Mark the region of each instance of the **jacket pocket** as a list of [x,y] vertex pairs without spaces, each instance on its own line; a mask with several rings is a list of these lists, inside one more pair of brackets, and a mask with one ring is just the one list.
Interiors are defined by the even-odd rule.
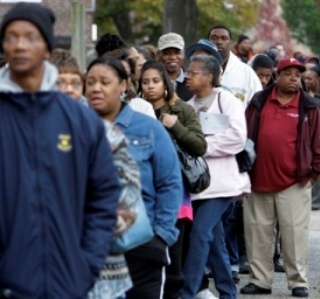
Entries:
[[132,134],[129,133],[126,135],[130,142],[129,149],[129,151],[132,155],[135,160],[139,163],[149,159],[152,154],[153,148],[153,141],[151,136],[144,135]]
[[155,236],[152,240],[137,248],[127,252],[125,255],[131,257],[135,257],[139,258],[143,257],[144,259],[159,263],[160,264],[164,266],[166,266],[170,264],[170,260],[169,256],[168,247],[166,243],[159,237]]
[[5,252],[4,246],[0,243],[0,271],[3,265],[4,258]]
[[90,289],[91,287],[94,283],[95,278],[96,278],[91,267],[91,265],[87,257],[85,252],[82,251],[83,262],[84,272],[84,283],[87,283],[87,289]]
[[76,260],[78,264],[73,264],[74,269],[73,270],[73,274],[76,276],[72,278],[73,284],[69,286],[70,298],[85,298],[86,295],[92,287],[94,283],[95,279],[95,275],[94,275],[87,257],[86,253],[80,248],[74,251],[75,260]]

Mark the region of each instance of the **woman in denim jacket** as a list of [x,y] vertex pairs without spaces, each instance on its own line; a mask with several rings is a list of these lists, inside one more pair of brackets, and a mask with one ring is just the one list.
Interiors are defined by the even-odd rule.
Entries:
[[112,122],[123,131],[130,143],[128,149],[136,161],[140,170],[142,190],[142,195],[155,236],[153,240],[137,248],[126,253],[126,257],[134,287],[127,294],[127,299],[134,298],[161,298],[164,282],[164,275],[165,267],[169,264],[168,249],[176,240],[179,235],[175,225],[182,197],[182,187],[180,167],[177,155],[168,135],[162,125],[155,120],[131,109],[128,104],[121,101],[121,95],[126,89],[127,74],[121,62],[111,57],[102,57],[95,60],[89,65],[86,78],[86,93],[90,106],[104,119]]
[[[156,61],[148,61],[142,67],[139,85],[139,90],[148,102],[152,103],[156,115],[170,135],[172,140],[178,144],[183,149],[193,156],[201,156],[205,154],[207,145],[198,117],[193,107],[186,103],[180,100],[174,92],[170,78],[163,63]],[[174,299],[178,298],[178,293],[184,283],[182,272],[183,263],[187,253],[189,237],[193,216],[190,196],[187,183],[183,179],[183,185],[184,189],[183,200],[179,213],[176,225],[180,232],[177,242],[169,249],[171,264],[167,269],[166,276],[167,276],[164,294],[164,299]]]

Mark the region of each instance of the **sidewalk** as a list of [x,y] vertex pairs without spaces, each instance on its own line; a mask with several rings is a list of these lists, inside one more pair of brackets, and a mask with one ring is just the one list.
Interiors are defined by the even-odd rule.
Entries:
[[[312,211],[311,215],[311,219],[309,241],[309,299],[320,299],[320,211]],[[291,296],[291,291],[287,289],[287,284],[286,277],[284,273],[275,273],[273,287],[272,291],[272,295],[258,295],[254,296],[250,295],[242,295],[239,293],[238,299],[283,299],[288,298],[292,299],[295,298]],[[240,275],[241,280],[238,286],[238,290],[248,283],[248,275]],[[213,288],[210,289],[217,295],[213,286]]]

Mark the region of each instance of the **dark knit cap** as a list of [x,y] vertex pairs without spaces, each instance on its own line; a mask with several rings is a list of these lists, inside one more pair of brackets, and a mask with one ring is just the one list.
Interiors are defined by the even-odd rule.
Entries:
[[236,44],[241,44],[244,40],[251,39],[247,36],[242,34],[240,34],[238,38],[238,43]]
[[274,66],[274,64],[272,60],[268,55],[264,54],[260,54],[256,56],[255,56],[252,63],[252,67],[255,71],[258,68],[265,68],[273,70]]
[[276,67],[278,63],[278,61],[277,57],[275,53],[272,49],[268,49],[270,50],[265,51],[263,54],[267,55],[273,62],[273,66]]
[[309,56],[307,56],[304,62],[305,64],[308,63],[313,63],[319,65],[320,63],[320,61],[318,57],[311,55]]
[[312,67],[311,66],[310,71],[312,71],[316,73],[319,78],[320,76],[320,66],[318,65],[316,65]]
[[33,3],[29,3],[21,2],[16,5],[4,15],[0,28],[0,36],[1,46],[2,46],[4,34],[6,28],[11,22],[20,20],[27,21],[33,24],[38,28],[44,39],[48,47],[48,50],[51,51],[54,47],[54,31],[55,15],[50,9],[39,4]]

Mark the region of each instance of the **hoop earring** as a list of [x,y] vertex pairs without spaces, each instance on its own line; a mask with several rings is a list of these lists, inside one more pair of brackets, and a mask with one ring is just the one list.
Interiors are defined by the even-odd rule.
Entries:
[[146,100],[146,96],[142,93],[144,92],[140,92],[139,94],[140,98],[144,99],[145,100]]
[[126,94],[125,92],[122,92],[120,96],[120,98],[123,102],[125,100]]

